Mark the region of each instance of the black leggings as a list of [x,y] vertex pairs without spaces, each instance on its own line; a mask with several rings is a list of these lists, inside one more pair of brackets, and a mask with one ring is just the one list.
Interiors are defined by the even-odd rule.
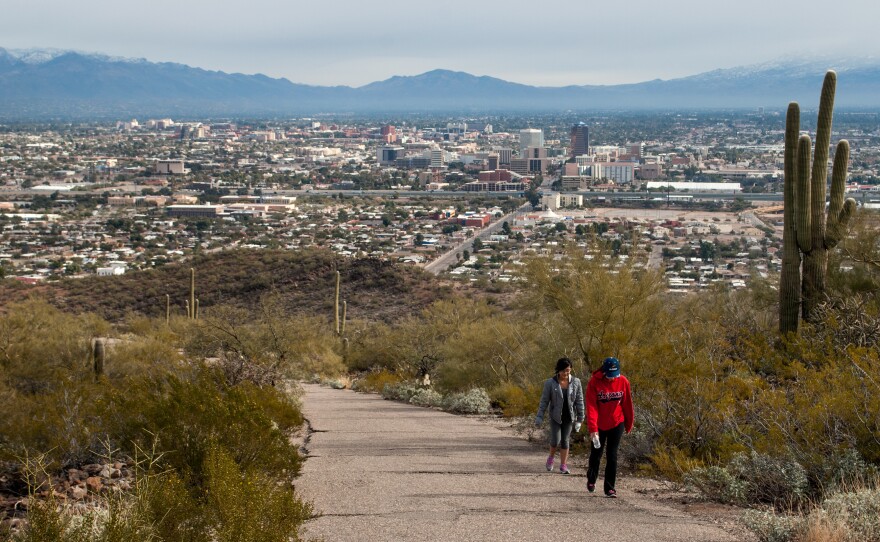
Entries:
[[603,451],[607,449],[606,458],[606,463],[604,477],[604,490],[606,494],[611,490],[615,489],[618,450],[624,431],[624,423],[620,423],[618,426],[606,431],[599,430],[600,448],[591,448],[587,471],[588,483],[595,484],[598,478],[600,462]]

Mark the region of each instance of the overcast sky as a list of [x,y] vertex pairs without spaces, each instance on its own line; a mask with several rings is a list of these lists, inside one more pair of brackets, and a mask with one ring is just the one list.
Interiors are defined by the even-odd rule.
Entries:
[[0,46],[9,49],[53,48],[145,59],[155,62],[177,62],[205,69],[283,77],[297,83],[358,86],[397,75],[414,75],[439,68],[491,76],[519,83],[549,86],[626,83],[686,76],[715,69],[751,65],[793,56],[880,57],[878,30],[880,3],[875,0],[839,0],[832,2],[777,0],[633,0],[618,2],[575,0],[447,0],[428,2],[417,0],[241,0],[233,2],[226,0],[1,0],[0,5]]

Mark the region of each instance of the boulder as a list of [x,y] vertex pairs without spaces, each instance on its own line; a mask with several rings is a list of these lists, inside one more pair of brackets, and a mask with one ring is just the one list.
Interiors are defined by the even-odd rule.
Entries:
[[85,481],[85,485],[88,491],[96,494],[100,492],[103,486],[103,483],[101,477],[88,477]]

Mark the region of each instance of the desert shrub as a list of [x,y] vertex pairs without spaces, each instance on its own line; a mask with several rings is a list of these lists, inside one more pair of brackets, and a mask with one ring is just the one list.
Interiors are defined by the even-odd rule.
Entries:
[[823,490],[828,493],[832,493],[854,487],[861,487],[870,481],[876,479],[878,474],[876,467],[867,463],[855,449],[847,448],[840,452],[832,454],[826,460],[825,470],[823,474]]
[[[393,327],[381,322],[375,322],[353,321],[346,326],[349,339],[349,344],[345,354],[345,363],[348,369],[353,371],[376,370],[393,370],[397,364],[388,354],[389,344],[397,340]],[[377,391],[382,391],[380,386]]]
[[213,447],[207,452],[205,470],[207,477],[207,499],[214,518],[214,539],[218,542],[286,542],[298,540],[298,528],[312,513],[311,506],[297,498],[290,485],[279,485],[256,468],[244,469],[223,448]]
[[45,303],[37,301],[26,301],[8,306],[0,317],[0,342],[3,346],[0,358],[0,368],[9,386],[20,392],[30,394],[41,393],[51,386],[58,386],[71,371],[83,370],[88,367],[91,354],[91,338],[109,333],[109,327],[107,323],[91,315],[74,316],[63,313]]
[[132,336],[106,347],[104,371],[108,379],[121,379],[131,376],[146,374],[160,374],[177,370],[182,360],[176,344],[171,337],[146,337]]
[[67,507],[62,505],[55,499],[51,497],[45,500],[36,500],[29,509],[27,529],[8,539],[17,542],[87,542],[92,540],[92,534],[89,523],[82,521]]
[[480,388],[475,388],[465,392],[447,394],[442,400],[440,406],[445,410],[451,412],[465,414],[488,414],[492,411],[490,399],[486,391]]
[[804,500],[808,496],[809,484],[805,470],[801,465],[791,458],[781,457],[774,457],[754,452],[747,454],[742,453],[734,455],[727,468],[733,476],[745,484],[745,500],[750,503],[768,503],[778,505],[784,505],[796,504]]
[[141,477],[135,487],[136,491],[132,498],[139,502],[139,510],[143,518],[152,525],[155,537],[164,542],[208,542],[210,538],[210,514],[206,513],[209,508],[198,489],[188,485],[176,471],[165,471],[158,473],[141,473]]
[[527,390],[520,386],[510,383],[502,383],[492,388],[488,393],[492,404],[498,407],[501,411],[503,416],[507,418],[520,417],[529,417],[533,416],[537,408],[540,396],[540,391],[537,386],[532,386]]
[[744,524],[763,542],[859,542],[880,540],[880,492],[875,488],[862,486],[855,490],[831,494],[824,501],[817,505],[806,515],[779,514],[773,510],[748,510],[743,517]]
[[748,454],[736,453],[726,467],[719,466],[699,467],[685,474],[685,481],[696,487],[706,496],[720,502],[742,504],[753,504],[766,503],[779,506],[797,504],[808,498],[809,483],[804,468],[791,458],[776,458],[754,452]]
[[800,516],[780,515],[771,510],[748,510],[743,517],[743,522],[756,536],[760,542],[793,542],[798,540],[804,528],[804,518]]
[[689,472],[684,475],[684,482],[698,489],[707,498],[723,503],[738,504],[744,504],[747,488],[745,483],[734,476],[725,468],[717,465],[712,465],[705,467],[699,467]]
[[203,467],[205,482],[200,486],[187,485],[176,473],[167,471],[156,473],[140,470],[133,491],[109,496],[104,507],[86,513],[72,505],[58,503],[52,496],[45,500],[33,499],[26,529],[10,540],[34,542],[150,542],[158,540],[165,542],[285,542],[298,540],[298,528],[312,513],[312,506],[299,499],[290,485],[281,484],[258,468],[242,469],[234,460],[229,452],[218,446],[212,446],[206,453]]
[[686,474],[703,467],[700,461],[692,457],[684,451],[674,447],[664,447],[655,451],[647,457],[653,467],[653,471],[666,479],[675,482],[682,482]]
[[402,381],[397,383],[388,383],[383,387],[381,395],[385,399],[400,401],[405,402],[409,402],[410,398],[418,392],[421,388],[419,387],[411,381]]
[[380,393],[386,384],[397,384],[402,380],[400,376],[390,371],[382,369],[383,370],[370,371],[354,381],[351,388],[358,391]]
[[408,402],[417,406],[430,407],[441,407],[443,400],[443,396],[432,389],[428,388],[419,388],[409,397]]
[[826,499],[822,505],[820,513],[827,517],[831,524],[839,527],[839,530],[846,533],[845,542],[867,541],[880,540],[880,490],[873,488],[865,488],[855,491],[837,493]]
[[235,383],[247,380],[260,385],[273,385],[284,377],[303,378],[316,373],[326,377],[339,375],[345,370],[338,350],[342,348],[340,340],[330,329],[326,321],[320,317],[292,316],[279,298],[270,296],[262,299],[256,307],[246,308],[222,305],[205,311],[205,315],[185,330],[185,350],[189,356],[200,358],[217,358],[229,382]]
[[18,459],[34,453],[45,453],[48,470],[67,467],[93,458],[93,451],[99,448],[100,433],[95,428],[98,409],[96,401],[105,391],[90,379],[77,381],[71,378],[65,389],[55,389],[39,394],[10,393],[8,397],[17,405],[0,416],[0,461],[7,461],[11,465],[19,464]]
[[302,413],[283,393],[273,388],[261,388],[246,382],[231,386],[217,370],[199,369],[187,377],[171,375],[163,379],[150,378],[131,383],[125,390],[116,390],[107,398],[105,419],[111,418],[106,430],[121,449],[130,450],[133,443],[147,450],[154,435],[158,438],[160,450],[165,452],[163,459],[169,467],[185,475],[199,475],[207,452],[212,445],[224,446],[245,470],[259,464],[266,473],[294,475],[300,470],[301,458],[288,439],[288,433],[302,424]]

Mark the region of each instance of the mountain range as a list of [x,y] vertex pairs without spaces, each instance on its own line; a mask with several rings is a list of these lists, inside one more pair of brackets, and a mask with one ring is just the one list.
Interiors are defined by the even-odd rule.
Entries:
[[798,101],[805,110],[816,106],[825,70],[834,68],[838,73],[837,109],[880,109],[880,61],[869,59],[856,61],[790,60],[707,72],[676,79],[647,81],[635,84],[550,87],[528,86],[491,77],[439,69],[413,76],[396,76],[359,87],[303,85],[281,78],[206,70],[175,63],[161,63],[68,51],[46,50],[13,51],[0,48],[0,120],[97,119],[146,116],[201,117],[278,116],[329,114],[482,113],[623,110],[765,109],[782,111],[790,101]]

